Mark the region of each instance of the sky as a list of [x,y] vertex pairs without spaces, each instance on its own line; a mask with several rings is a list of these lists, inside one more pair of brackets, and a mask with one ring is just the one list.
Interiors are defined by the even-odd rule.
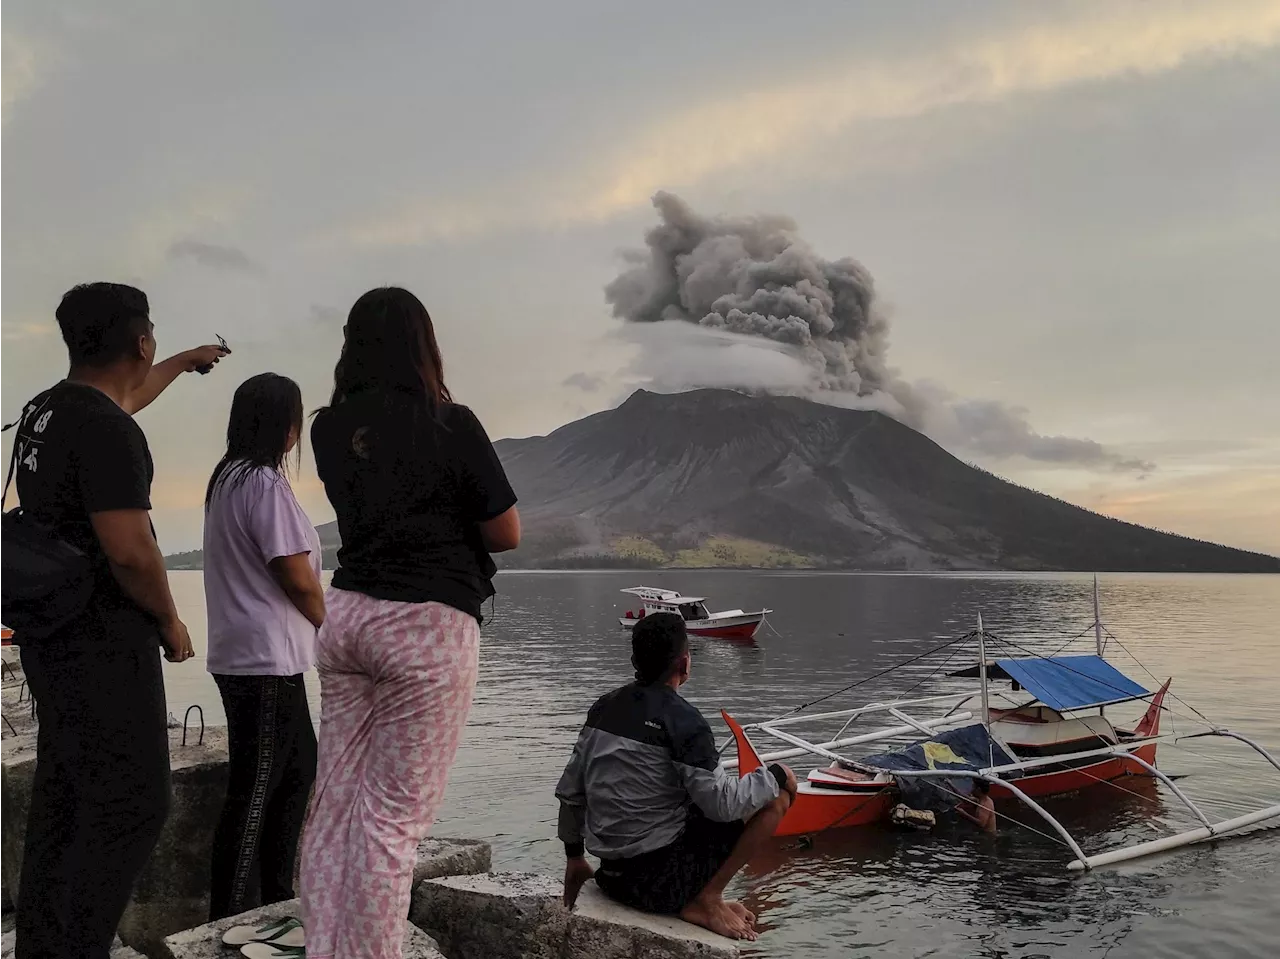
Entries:
[[[326,402],[346,310],[370,286],[400,284],[419,294],[434,318],[453,395],[475,410],[494,438],[540,434],[615,403],[656,377],[653,346],[615,315],[603,292],[658,221],[652,197],[667,190],[708,218],[784,214],[822,258],[852,257],[870,273],[889,327],[888,363],[907,381],[1014,412],[1037,436],[1089,439],[1108,452],[1095,462],[1041,460],[934,434],[958,456],[1015,481],[1123,519],[1280,555],[1280,317],[1274,283],[1280,243],[1280,0],[1020,0],[638,3],[597,0],[457,4],[153,0],[8,0],[3,9],[1,388],[5,420],[66,370],[53,312],[63,291],[89,279],[136,283],[149,294],[161,355],[225,336],[235,352],[209,377],[184,376],[140,418],[155,456],[154,519],[166,553],[199,546],[203,486],[220,453],[232,391],[246,377],[270,369],[298,380],[308,409]],[[305,453],[298,494],[317,524],[333,517]]]

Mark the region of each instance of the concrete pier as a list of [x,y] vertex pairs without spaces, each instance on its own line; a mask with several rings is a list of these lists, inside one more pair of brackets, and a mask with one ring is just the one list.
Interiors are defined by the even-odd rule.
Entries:
[[637,959],[733,959],[739,955],[738,943],[672,917],[646,915],[611,901],[591,881],[585,885],[572,913],[562,906],[560,880],[528,873],[495,873],[426,880],[415,888],[410,921],[431,934],[449,959]]
[[[226,729],[211,726],[200,744],[198,728],[189,732],[186,745],[182,745],[182,730],[170,730],[173,805],[156,848],[140,876],[119,927],[119,933],[125,944],[145,952],[157,945],[165,935],[200,923],[208,917],[209,874],[212,839],[225,795],[227,775]],[[35,729],[31,727],[5,739],[1,770],[3,795],[0,830],[0,866],[11,901],[16,902],[35,765]]]
[[[728,959],[738,955],[738,944],[672,918],[643,915],[611,902],[590,882],[584,888],[572,914],[562,906],[560,879],[524,873],[492,874],[490,844],[478,840],[431,838],[419,845],[411,909],[404,942],[405,959]],[[207,924],[210,848],[225,794],[227,757],[225,728],[210,727],[200,743],[198,726],[188,732],[185,746],[180,729],[170,731],[174,805],[160,840],[137,885],[121,923],[113,959],[220,959],[230,954],[221,944],[221,935],[228,927],[300,912],[297,900],[262,908],[233,919]],[[34,772],[36,726],[21,686],[21,672],[5,670],[0,699],[4,715],[0,857],[5,911],[0,959],[11,959],[13,952],[13,916]]]

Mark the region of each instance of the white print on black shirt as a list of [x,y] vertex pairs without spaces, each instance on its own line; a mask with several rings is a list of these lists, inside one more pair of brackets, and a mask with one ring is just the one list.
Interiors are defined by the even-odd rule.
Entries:
[[[20,437],[18,441],[18,461],[31,472],[37,472],[38,468],[37,455],[40,441],[31,436],[24,439]],[[24,425],[30,422],[33,416],[40,413],[32,428],[35,434],[43,433],[47,428],[53,414],[52,410],[41,411],[48,402],[47,398],[45,402],[38,407],[34,404],[29,404],[24,417]]]

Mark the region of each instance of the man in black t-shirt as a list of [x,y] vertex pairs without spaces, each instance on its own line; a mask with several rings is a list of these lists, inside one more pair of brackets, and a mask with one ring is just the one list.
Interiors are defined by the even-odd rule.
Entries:
[[36,768],[18,892],[16,959],[105,959],[135,881],[155,845],[169,808],[168,736],[159,646],[171,662],[182,662],[193,655],[188,631],[178,616],[149,517],[152,462],[145,436],[131,415],[151,402],[181,373],[215,364],[225,351],[217,346],[201,347],[153,364],[156,343],[145,294],[127,285],[96,283],[75,287],[64,296],[56,315],[70,358],[69,376],[25,405],[15,439],[17,490],[24,510],[53,527],[63,539],[84,551],[93,562],[94,588],[86,608],[70,622],[51,630],[17,630],[15,637],[39,719]]

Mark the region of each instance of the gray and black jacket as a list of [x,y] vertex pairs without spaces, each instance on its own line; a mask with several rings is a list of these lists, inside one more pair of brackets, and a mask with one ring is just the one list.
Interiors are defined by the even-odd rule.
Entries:
[[750,817],[779,795],[782,772],[761,768],[740,779],[726,772],[720,765],[711,728],[699,711],[665,683],[646,686],[633,683],[606,695],[593,705],[555,792],[560,804],[558,835],[570,857],[582,855],[584,848],[604,859],[629,858],[667,846],[680,835],[694,806],[708,819],[722,823]]

